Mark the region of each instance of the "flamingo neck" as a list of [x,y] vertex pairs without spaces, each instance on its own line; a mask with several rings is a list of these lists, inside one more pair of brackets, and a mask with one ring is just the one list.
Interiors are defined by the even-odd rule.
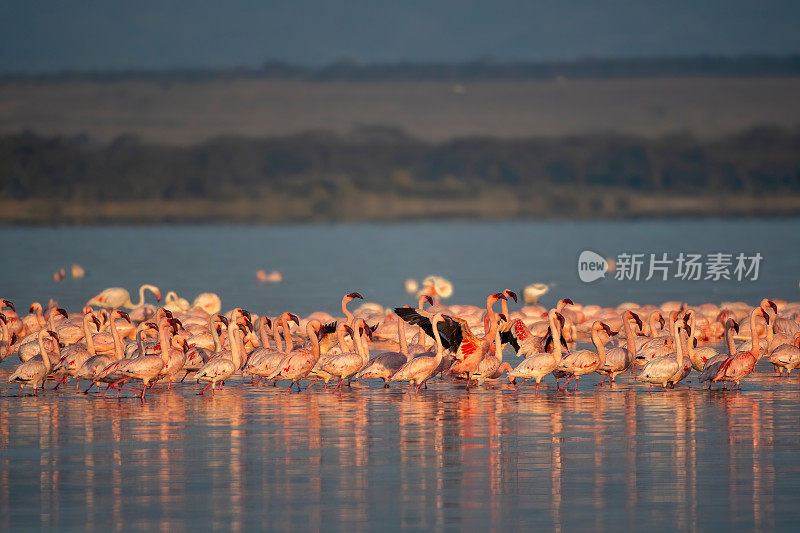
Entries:
[[562,358],[561,335],[560,324],[556,317],[556,311],[551,310],[548,314],[550,325],[551,334],[553,338],[553,356],[557,363]]
[[756,319],[756,315],[760,310],[763,314],[763,310],[759,307],[751,311],[750,321],[751,343],[752,344],[751,348],[750,353],[756,357],[757,357],[760,352],[760,348],[759,337],[757,332]]
[[313,321],[308,323],[306,330],[307,335],[311,343],[312,352],[312,356],[315,363],[319,360],[320,354],[319,340],[318,340],[314,322]]
[[217,331],[217,322],[216,317],[219,315],[213,315],[210,319],[211,332],[212,338],[214,342],[214,353],[221,351],[222,349],[221,343],[219,335]]
[[626,316],[623,317],[623,322],[625,329],[627,340],[627,348],[632,355],[635,360],[636,354],[636,346],[634,340],[634,336],[630,325],[630,321],[633,317],[629,314],[626,313]]
[[599,328],[593,326],[592,331],[592,339],[595,346],[597,350],[598,356],[600,361],[598,366],[602,366],[605,361],[605,347],[601,340],[599,336]]
[[95,346],[93,340],[93,336],[90,329],[90,320],[92,316],[91,314],[85,314],[83,320],[83,325],[85,341],[88,350],[92,357],[95,355]]
[[351,300],[346,296],[342,298],[341,307],[342,311],[346,319],[344,322],[352,327],[354,319],[354,315],[347,309],[347,303]]
[[507,300],[501,300],[501,306],[503,314],[507,317],[508,320],[510,320],[510,315],[509,313]]
[[284,337],[285,343],[285,352],[291,352],[293,349],[293,342],[287,318],[284,315],[281,320],[283,328]]
[[496,316],[493,310],[493,304],[497,301],[492,294],[487,299],[486,306],[487,312],[487,316],[490,321],[490,324],[496,324]]
[[124,357],[124,347],[123,349],[121,338],[118,331],[116,327],[115,320],[112,313],[110,316],[110,322],[109,326],[111,329],[114,345],[115,359],[119,360]]
[[161,359],[166,363],[169,357],[171,337],[167,330],[170,326],[165,324],[163,321],[159,324],[159,341],[161,345]]
[[142,335],[143,337],[143,329],[139,329],[136,334],[136,339],[139,351],[140,356],[144,356],[145,354],[145,350]]
[[266,318],[262,316],[260,325],[259,332],[262,348],[266,349],[270,349],[271,347],[268,330],[266,326]]
[[679,326],[675,326],[673,335],[674,335],[675,346],[676,352],[677,361],[679,366],[683,364],[683,357],[684,357],[681,337],[680,333],[681,329]]
[[[52,367],[51,361],[49,355],[45,349],[43,339],[46,330],[42,330],[38,336],[38,342],[43,361],[46,369],[46,374],[50,374],[49,373]],[[60,355],[60,348],[57,342],[54,337],[53,341],[55,348],[57,359]]]
[[279,329],[280,325],[280,321],[277,317],[273,322],[272,327],[272,333],[273,341],[275,342],[275,346],[277,351],[282,352],[283,350],[283,344],[280,335],[280,331]]
[[500,336],[500,332],[499,328],[496,328],[494,340],[495,348],[495,357],[502,363],[503,356],[502,355],[502,349]]
[[731,331],[732,327],[728,327],[726,323],[725,332],[725,339],[728,349],[729,356],[736,353],[736,349]]
[[235,320],[231,320],[228,326],[228,337],[229,339],[232,357],[232,361],[236,369],[239,369],[242,361],[240,349],[241,331],[237,336],[238,325]]
[[440,364],[443,357],[443,347],[437,326],[439,321],[441,320],[441,316],[435,317],[432,323],[432,327],[436,349],[436,353],[435,357],[436,367]]
[[651,314],[650,319],[650,338],[656,338],[657,336],[656,332],[657,328],[656,324],[657,324],[660,314],[657,310]]

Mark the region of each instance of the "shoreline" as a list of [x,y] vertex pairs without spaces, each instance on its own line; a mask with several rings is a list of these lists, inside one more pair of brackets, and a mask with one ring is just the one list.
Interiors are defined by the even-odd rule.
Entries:
[[[0,225],[70,225],[120,223],[147,224],[182,223],[191,224],[214,223],[250,223],[257,224],[402,222],[463,219],[486,221],[519,220],[609,220],[679,218],[768,218],[800,216],[800,194],[757,197],[748,195],[700,196],[660,196],[622,192],[558,192],[536,197],[515,195],[509,190],[502,189],[481,194],[471,198],[412,198],[391,194],[356,192],[324,198],[314,196],[302,197],[278,194],[260,198],[214,201],[194,199],[180,200],[94,201],[39,199],[16,200],[0,199]],[[565,201],[569,202],[569,207],[563,208]]]

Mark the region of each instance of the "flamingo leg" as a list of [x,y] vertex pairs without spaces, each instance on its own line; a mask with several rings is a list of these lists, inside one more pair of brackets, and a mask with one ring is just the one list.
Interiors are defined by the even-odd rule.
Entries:
[[198,395],[202,395],[205,391],[206,390],[213,384],[213,382],[209,382],[209,384],[198,393]]
[[569,376],[563,385],[562,385],[557,389],[560,390],[561,390],[568,385],[569,381],[574,378],[574,374],[570,376]]
[[185,371],[185,373],[183,377],[180,381],[183,382],[184,382],[184,381],[190,372],[190,371],[186,370],[188,371]]
[[603,384],[610,375],[611,374],[606,374],[606,375],[601,382],[598,383],[598,386],[602,386]]
[[20,386],[20,390],[19,391],[18,396],[21,396],[23,388],[23,387],[22,383]]
[[574,376],[575,380],[575,386],[574,390],[577,391],[578,387],[578,376]]
[[[527,378],[521,382],[514,390],[514,394],[516,394],[520,387],[521,389],[522,385],[527,381],[528,381],[529,378]],[[537,391],[538,389],[538,382],[537,384]]]

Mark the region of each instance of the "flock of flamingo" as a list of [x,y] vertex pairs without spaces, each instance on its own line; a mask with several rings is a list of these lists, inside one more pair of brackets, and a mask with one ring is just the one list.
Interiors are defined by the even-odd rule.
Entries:
[[[79,391],[82,381],[102,396],[109,391],[134,391],[144,400],[146,391],[161,382],[168,388],[191,377],[202,386],[198,394],[216,390],[237,374],[250,379],[249,385],[288,383],[287,392],[302,390],[301,381],[340,393],[343,387],[368,379],[379,379],[387,389],[391,382],[406,382],[418,392],[435,376],[463,381],[467,388],[499,382],[516,393],[525,382],[534,380],[537,393],[543,378],[552,374],[559,391],[588,374],[600,374],[611,385],[622,373],[631,372],[638,381],[668,389],[694,372],[699,372],[698,382],[711,389],[713,383],[731,384],[741,389],[740,382],[752,373],[759,359],[765,356],[779,377],[800,365],[800,304],[764,298],[756,308],[741,302],[687,306],[679,302],[667,302],[658,307],[623,304],[614,308],[578,304],[562,298],[552,310],[533,304],[509,312],[508,301],[518,296],[509,289],[488,295],[485,306],[443,304],[423,294],[415,307],[398,307],[388,312],[373,304],[365,304],[353,312],[346,305],[362,296],[356,291],[342,297],[340,318],[317,311],[302,319],[289,311],[273,317],[255,315],[239,307],[220,315],[221,301],[212,293],[201,294],[192,304],[171,292],[161,307],[145,303],[145,291],[151,291],[161,302],[161,291],[153,285],[142,285],[137,304],[123,288],[109,288],[89,300],[81,312],[72,314],[52,303],[47,309],[35,302],[26,316],[18,315],[12,302],[0,298],[0,361],[15,354],[21,361],[7,381],[32,390],[34,395],[51,380],[55,389],[74,378]],[[503,356],[509,344],[517,355],[515,367]],[[590,342],[594,349],[577,349],[578,344]],[[501,302],[502,311],[494,311],[495,303]]]

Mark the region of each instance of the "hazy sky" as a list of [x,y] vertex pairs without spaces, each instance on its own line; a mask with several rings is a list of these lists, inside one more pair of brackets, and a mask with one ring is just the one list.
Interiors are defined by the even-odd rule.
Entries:
[[315,0],[260,1],[112,0],[0,0],[0,72],[47,72],[74,69],[258,66],[269,58],[314,65],[346,58],[361,62],[410,61],[458,61],[489,57],[498,60],[547,60],[595,56],[672,55],[800,52],[800,0],[527,0],[367,0],[349,1]]

